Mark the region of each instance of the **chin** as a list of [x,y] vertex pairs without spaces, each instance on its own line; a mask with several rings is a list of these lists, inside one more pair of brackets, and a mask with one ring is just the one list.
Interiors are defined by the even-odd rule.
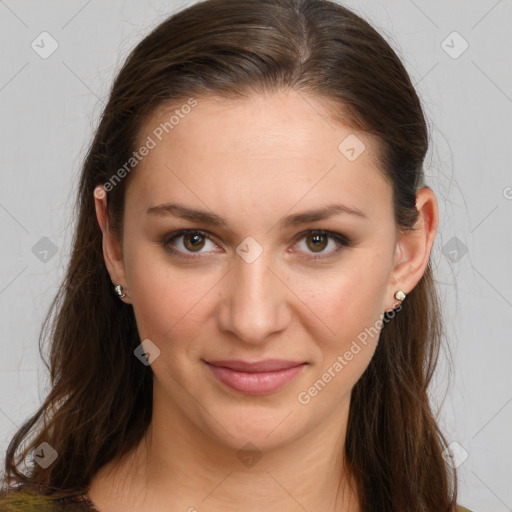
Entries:
[[[212,416],[203,417],[203,430],[206,429],[208,435],[224,445],[237,450],[250,443],[262,451],[276,449],[291,442],[300,436],[302,430],[307,427],[298,420],[297,413],[290,404],[288,399],[288,406],[276,407],[261,405],[243,405],[235,403],[223,406],[209,407]],[[218,422],[212,418],[218,418]]]

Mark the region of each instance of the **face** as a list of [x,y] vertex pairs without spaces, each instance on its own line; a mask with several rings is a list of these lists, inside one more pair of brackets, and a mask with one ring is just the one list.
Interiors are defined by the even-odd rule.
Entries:
[[[391,278],[398,255],[397,232],[393,217],[391,188],[378,171],[377,140],[329,119],[329,107],[322,99],[290,92],[233,101],[198,97],[194,108],[180,110],[179,122],[167,133],[158,129],[180,105],[156,111],[146,124],[142,144],[151,138],[155,144],[128,177],[121,259],[110,270],[123,285],[134,310],[141,340],[149,339],[161,352],[151,364],[154,375],[154,405],[169,413],[168,419],[201,431],[224,444],[238,449],[249,440],[263,450],[283,444],[310,433],[328,418],[340,419],[348,404],[351,390],[371,360],[378,338],[382,314],[397,303],[392,294],[399,288]],[[288,361],[274,366],[226,369],[219,361],[261,362],[269,360]],[[332,207],[326,215],[305,215]],[[202,216],[188,210],[202,210]]]

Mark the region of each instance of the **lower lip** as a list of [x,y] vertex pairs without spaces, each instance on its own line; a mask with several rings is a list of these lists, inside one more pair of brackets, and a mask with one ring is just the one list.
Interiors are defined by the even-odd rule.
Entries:
[[223,383],[232,389],[246,394],[257,395],[270,393],[279,389],[299,374],[306,365],[305,363],[299,366],[281,370],[266,372],[254,372],[254,373],[238,371],[223,367],[219,367],[208,364],[214,375]]

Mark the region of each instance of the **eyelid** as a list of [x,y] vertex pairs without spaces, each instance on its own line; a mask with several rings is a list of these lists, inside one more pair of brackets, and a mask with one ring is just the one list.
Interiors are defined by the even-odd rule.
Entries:
[[[338,248],[328,253],[320,253],[316,256],[312,253],[313,256],[305,256],[304,259],[316,260],[328,258],[338,253],[341,248],[346,247],[351,247],[355,244],[347,236],[333,231],[322,229],[309,229],[297,234],[292,245],[295,245],[305,237],[311,235],[323,235],[329,237],[338,244]],[[162,245],[175,255],[187,259],[198,259],[202,253],[198,252],[197,256],[192,253],[186,253],[169,247],[169,243],[182,236],[189,234],[199,234],[206,239],[216,243],[213,236],[207,231],[192,228],[173,231],[165,235],[162,240]]]

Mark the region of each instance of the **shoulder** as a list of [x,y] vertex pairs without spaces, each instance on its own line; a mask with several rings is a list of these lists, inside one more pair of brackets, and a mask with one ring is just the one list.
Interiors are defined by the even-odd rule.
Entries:
[[38,512],[97,512],[87,497],[85,493],[78,493],[66,496],[49,496],[25,489],[21,488],[0,491],[0,512],[25,512],[29,511]]
[[0,512],[13,512],[29,510],[40,511],[50,511],[54,510],[51,498],[21,489],[11,489],[9,490],[4,490],[0,492]]
[[464,507],[460,506],[458,506],[458,512],[472,512],[472,511]]

